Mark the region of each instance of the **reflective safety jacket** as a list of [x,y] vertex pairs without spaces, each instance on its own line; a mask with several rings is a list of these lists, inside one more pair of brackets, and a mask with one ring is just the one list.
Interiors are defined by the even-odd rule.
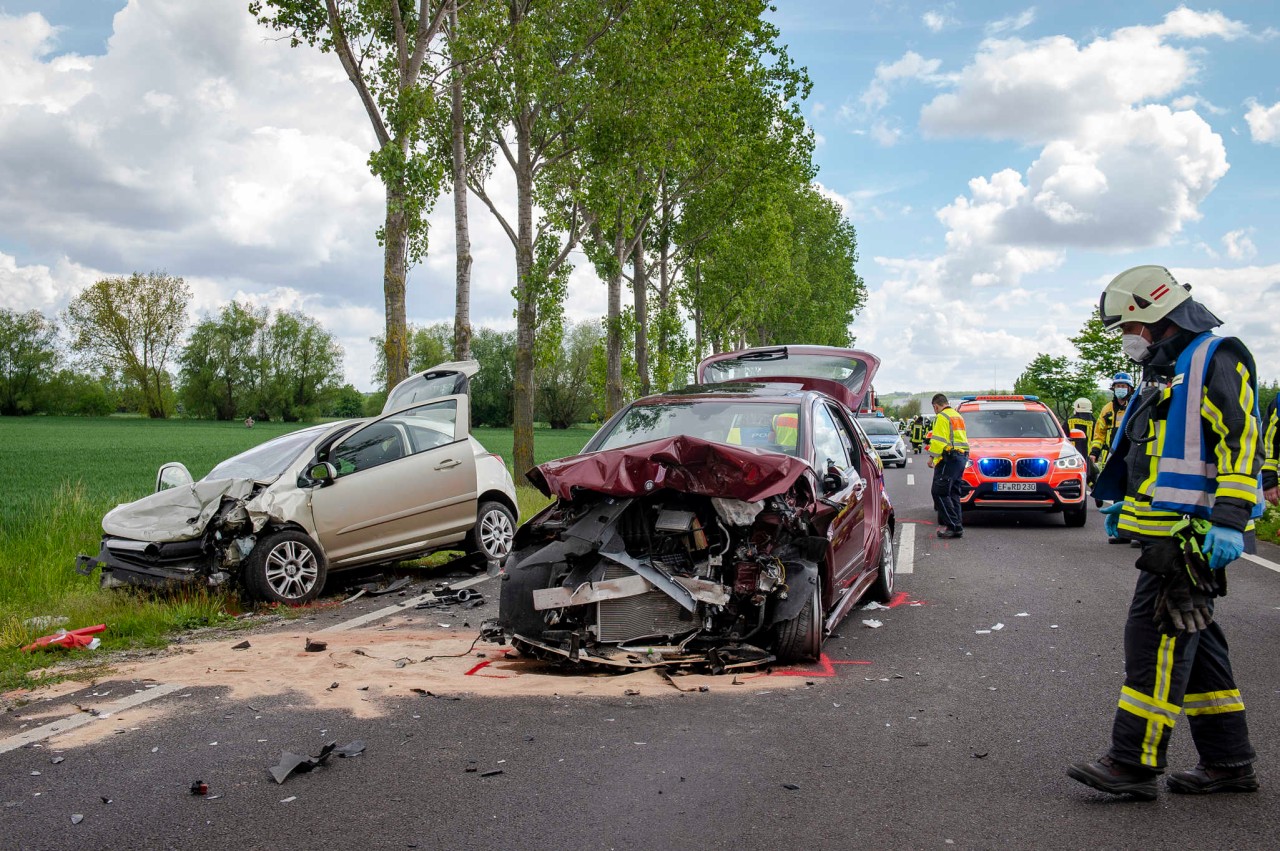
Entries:
[[1089,448],[1090,454],[1098,454],[1103,461],[1114,443],[1115,436],[1122,425],[1127,406],[1117,405],[1114,399],[1106,404],[1101,411],[1093,427],[1093,439]]
[[960,414],[953,408],[949,406],[943,409],[934,419],[932,433],[929,441],[928,450],[929,454],[936,457],[950,451],[967,453],[969,448],[964,421]]
[[1280,414],[1277,407],[1277,400],[1273,399],[1263,420],[1264,450],[1265,459],[1262,468],[1262,478],[1264,490],[1278,487],[1278,472],[1280,472]]
[[798,421],[798,415],[794,413],[784,413],[773,416],[773,443],[788,448],[793,448],[797,446],[799,426]]
[[1076,447],[1083,455],[1088,453],[1089,439],[1093,432],[1095,424],[1092,414],[1074,413],[1066,422],[1066,431],[1080,430],[1087,436],[1081,441],[1072,440]]
[[912,423],[910,430],[910,440],[914,443],[923,443],[926,432],[926,428],[923,421],[917,421]]
[[1245,531],[1262,510],[1259,480],[1263,458],[1253,357],[1239,340],[1206,333],[1194,338],[1177,357],[1174,376],[1168,388],[1148,388],[1129,410],[1134,423],[1120,432],[1093,495],[1103,499],[1125,499],[1118,526],[1132,537],[1151,539],[1169,536],[1171,529],[1185,514],[1209,520],[1214,524]]

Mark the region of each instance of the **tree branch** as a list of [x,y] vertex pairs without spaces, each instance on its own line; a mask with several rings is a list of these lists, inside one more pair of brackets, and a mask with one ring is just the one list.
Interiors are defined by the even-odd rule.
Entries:
[[350,43],[341,22],[336,0],[325,0],[330,27],[333,33],[336,51],[342,64],[354,86],[371,122],[380,147],[384,147],[391,143],[391,137],[369,89],[352,55]]

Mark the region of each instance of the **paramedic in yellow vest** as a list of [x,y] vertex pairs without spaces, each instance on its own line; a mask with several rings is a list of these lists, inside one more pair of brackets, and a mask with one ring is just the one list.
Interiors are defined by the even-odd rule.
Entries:
[[929,465],[935,470],[931,491],[939,520],[939,526],[936,533],[938,538],[961,538],[963,533],[960,499],[961,485],[969,449],[963,418],[949,403],[945,394],[937,393],[932,398],[932,405],[935,415],[928,450],[930,456]]
[[1226,593],[1226,567],[1252,547],[1254,520],[1262,514],[1261,477],[1263,454],[1254,357],[1240,340],[1211,333],[1222,321],[1190,296],[1190,288],[1176,281],[1165,267],[1148,265],[1129,269],[1112,280],[1103,293],[1098,313],[1105,331],[1121,334],[1124,353],[1143,367],[1143,393],[1130,406],[1094,493],[1116,503],[1103,509],[1109,536],[1123,530],[1142,544],[1138,576],[1124,629],[1124,683],[1113,718],[1110,749],[1098,760],[1070,765],[1068,776],[1103,792],[1153,801],[1158,797],[1158,776],[1166,769],[1168,744],[1175,725],[1184,714],[1199,758],[1197,766],[1168,774],[1164,787],[1175,793],[1254,792],[1259,788],[1243,699],[1234,679],[1225,634],[1214,618],[1214,599]]

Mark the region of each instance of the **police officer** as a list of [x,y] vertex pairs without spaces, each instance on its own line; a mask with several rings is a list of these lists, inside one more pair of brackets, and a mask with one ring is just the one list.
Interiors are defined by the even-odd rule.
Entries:
[[960,414],[952,408],[945,394],[937,393],[932,398],[932,405],[935,415],[928,450],[930,457],[929,466],[935,470],[931,491],[939,518],[940,525],[936,533],[938,538],[959,538],[963,536],[960,496],[962,478],[968,455],[968,444],[964,421]]
[[1272,504],[1280,504],[1280,482],[1278,482],[1278,471],[1280,471],[1280,415],[1277,408],[1277,399],[1273,399],[1263,420],[1264,446],[1265,457],[1262,475],[1265,499]]
[[1170,383],[1147,393],[1126,413],[1124,427],[1094,491],[1122,503],[1107,508],[1109,533],[1119,527],[1143,542],[1138,577],[1124,632],[1125,678],[1113,724],[1111,749],[1097,761],[1070,765],[1068,776],[1104,792],[1155,800],[1158,775],[1165,769],[1167,744],[1178,716],[1186,713],[1200,764],[1168,775],[1166,788],[1177,793],[1253,792],[1258,786],[1243,700],[1234,681],[1225,636],[1213,617],[1213,596],[1226,590],[1222,571],[1245,550],[1253,519],[1261,514],[1259,479],[1262,461],[1254,358],[1240,340],[1210,333],[1221,322],[1162,266],[1142,266],[1122,272],[1105,288],[1099,309],[1105,330],[1122,332],[1124,352],[1152,375]]
[[922,415],[916,415],[910,426],[910,441],[914,450],[914,454],[919,454],[925,442],[926,427]]

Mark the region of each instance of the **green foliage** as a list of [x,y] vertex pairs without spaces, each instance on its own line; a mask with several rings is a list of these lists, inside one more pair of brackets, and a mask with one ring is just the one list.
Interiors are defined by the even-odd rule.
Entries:
[[293,422],[315,418],[326,408],[338,388],[336,378],[342,371],[343,352],[336,340],[313,319],[299,312],[280,311],[262,336],[259,350],[261,367],[256,402],[257,416]]
[[1078,334],[1071,339],[1079,354],[1082,369],[1095,381],[1108,380],[1117,372],[1131,371],[1132,364],[1122,352],[1120,334],[1106,333],[1095,309]]
[[72,349],[87,357],[92,365],[120,374],[140,393],[142,410],[149,417],[164,418],[173,407],[166,364],[186,329],[186,310],[191,298],[190,289],[182,278],[169,276],[161,271],[100,280],[74,298],[67,308],[67,323],[72,335]]
[[514,374],[513,369],[515,345],[515,332],[501,332],[482,327],[475,334],[472,341],[472,355],[481,364],[480,371],[471,380],[470,388],[472,425],[507,427],[512,425],[513,419]]
[[262,337],[270,325],[268,311],[233,301],[214,318],[210,316],[197,324],[179,356],[180,372],[180,398],[188,415],[223,420],[236,420],[260,407],[257,400],[260,377],[267,367],[260,358],[266,347]]
[[1259,410],[1261,414],[1265,415],[1272,401],[1275,400],[1280,393],[1280,381],[1273,381],[1269,384],[1259,382],[1258,393]]
[[81,373],[70,369],[62,369],[53,375],[47,385],[41,410],[54,415],[87,416],[104,416],[121,409],[123,402],[119,389],[113,382]]
[[1043,353],[1037,355],[1015,382],[1014,389],[1015,394],[1035,395],[1053,408],[1062,420],[1070,414],[1072,404],[1076,398],[1096,396],[1096,383],[1092,375],[1063,356],[1051,356]]
[[599,420],[600,412],[589,381],[593,356],[604,344],[599,323],[583,322],[570,327],[562,345],[558,348],[539,371],[538,402],[537,416],[541,420],[549,423],[553,429],[567,429],[576,423],[588,421],[593,415]]
[[365,400],[365,395],[351,384],[345,384],[336,390],[328,409],[324,412],[326,416],[342,418],[357,418],[363,416]]
[[23,313],[3,308],[0,312],[0,414],[9,416],[33,413],[41,407],[42,397],[58,359],[56,327],[36,309]]

